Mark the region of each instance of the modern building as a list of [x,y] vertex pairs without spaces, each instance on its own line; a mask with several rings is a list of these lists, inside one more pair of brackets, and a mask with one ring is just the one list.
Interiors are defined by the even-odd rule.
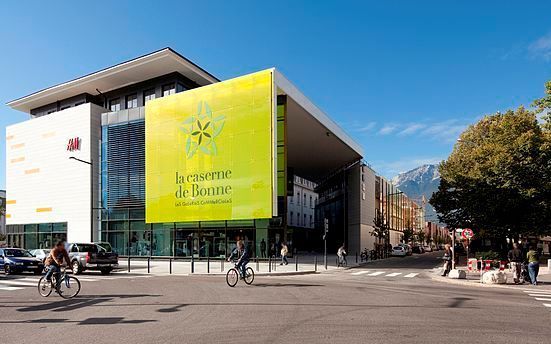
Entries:
[[331,247],[345,241],[352,251],[370,245],[376,206],[384,210],[397,231],[404,227],[406,202],[390,198],[394,191],[378,191],[376,174],[364,163],[362,148],[276,69],[270,69],[222,81],[171,49],[166,48],[42,90],[9,102],[11,108],[28,113],[31,119],[6,128],[7,235],[9,244],[29,248],[49,247],[59,238],[74,242],[109,241],[120,255],[224,257],[238,240],[244,240],[256,254],[263,239],[269,245],[285,241],[313,249],[322,246],[320,224],[329,216]]
[[4,190],[0,190],[0,234],[5,235],[6,233],[6,220],[5,216],[6,206],[6,191]]

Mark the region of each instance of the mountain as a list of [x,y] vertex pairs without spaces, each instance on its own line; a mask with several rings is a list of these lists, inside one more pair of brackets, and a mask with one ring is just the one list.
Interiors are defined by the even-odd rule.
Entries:
[[410,198],[416,201],[418,204],[422,204],[422,197],[424,196],[427,202],[426,207],[426,221],[438,222],[434,208],[428,203],[433,193],[437,191],[440,181],[440,176],[437,165],[427,164],[400,174],[392,179],[392,183],[395,185]]

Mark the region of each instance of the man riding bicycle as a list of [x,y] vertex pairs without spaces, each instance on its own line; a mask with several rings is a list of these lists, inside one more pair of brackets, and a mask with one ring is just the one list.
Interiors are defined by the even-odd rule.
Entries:
[[[70,262],[70,258],[64,246],[65,241],[61,240],[56,243],[55,247],[51,250],[48,256],[45,261],[45,265],[47,269],[47,272],[45,277],[48,282],[50,282],[51,278],[54,273],[59,274],[60,272],[60,268],[63,264],[64,260],[66,261],[69,266]],[[58,285],[61,281],[57,281]]]
[[246,268],[250,258],[249,250],[241,239],[237,243],[237,247],[233,250],[229,258],[228,257],[228,262],[234,259],[238,259],[235,266],[240,273],[242,279],[246,276]]

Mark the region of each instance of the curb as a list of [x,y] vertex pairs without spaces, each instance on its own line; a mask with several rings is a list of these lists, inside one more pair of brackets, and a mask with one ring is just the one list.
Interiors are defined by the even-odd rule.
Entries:
[[[307,271],[303,271],[277,272],[255,272],[255,277],[258,276],[293,276],[304,275],[317,274],[321,273],[320,271],[308,270]],[[186,275],[191,277],[195,276],[202,276],[200,277],[209,276],[225,276],[226,272],[222,273],[198,273],[188,274]]]
[[[478,281],[474,282],[468,282],[468,280],[443,278],[441,276],[437,276],[431,275],[430,278],[434,281],[451,284],[464,286],[471,287],[494,288],[498,288],[514,290],[520,290],[524,285],[519,285],[497,284],[487,284],[479,283]],[[527,283],[524,287],[532,288],[532,286]],[[549,288],[544,288],[542,290],[546,290]],[[536,290],[538,289],[533,289]]]

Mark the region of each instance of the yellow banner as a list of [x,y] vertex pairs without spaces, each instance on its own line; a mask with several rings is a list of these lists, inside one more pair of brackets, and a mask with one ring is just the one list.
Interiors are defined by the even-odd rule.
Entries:
[[146,223],[272,218],[273,196],[273,129],[274,109],[272,70],[267,70],[149,101],[146,105]]

